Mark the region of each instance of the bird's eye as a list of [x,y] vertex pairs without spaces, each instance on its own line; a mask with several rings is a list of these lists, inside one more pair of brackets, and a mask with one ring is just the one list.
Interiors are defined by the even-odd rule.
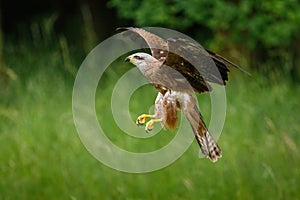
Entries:
[[135,55],[134,58],[138,60],[141,60],[142,58],[142,57]]

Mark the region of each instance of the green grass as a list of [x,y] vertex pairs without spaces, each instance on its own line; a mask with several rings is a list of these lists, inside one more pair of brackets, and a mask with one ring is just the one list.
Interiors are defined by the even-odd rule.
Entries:
[[[100,163],[89,154],[81,142],[77,134],[72,117],[72,80],[63,69],[63,63],[59,50],[52,49],[43,53],[11,50],[7,51],[7,64],[19,75],[19,80],[11,82],[2,92],[0,110],[0,199],[244,199],[300,199],[299,187],[300,183],[300,145],[299,86],[294,86],[284,79],[272,84],[267,84],[263,77],[254,73],[251,78],[235,70],[226,88],[227,96],[227,114],[223,133],[218,142],[223,151],[223,157],[215,164],[210,163],[208,159],[198,159],[199,148],[195,142],[181,158],[171,165],[165,168],[154,172],[143,174],[130,174],[117,171],[109,168]],[[162,146],[173,138],[172,133],[161,133],[150,139],[133,140],[119,129],[110,114],[110,102],[106,97],[110,98],[111,86],[118,78],[118,69],[114,68],[107,72],[105,82],[107,89],[97,93],[96,106],[99,121],[104,123],[104,128],[111,133],[108,137],[118,145],[127,149],[137,151],[142,146],[149,149]],[[155,91],[150,87],[145,87],[150,97],[145,99],[141,92],[137,92],[132,99],[130,107],[133,118],[150,107],[155,96]],[[205,119],[209,119],[209,109],[204,107],[209,98],[199,95],[200,104],[204,113]],[[145,133],[141,127],[141,135]]]

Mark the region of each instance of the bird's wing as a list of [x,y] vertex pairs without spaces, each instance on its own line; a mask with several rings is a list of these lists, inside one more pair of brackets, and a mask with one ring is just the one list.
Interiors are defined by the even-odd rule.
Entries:
[[152,56],[163,63],[168,53],[168,45],[166,41],[160,37],[143,29],[139,28],[129,27],[125,28],[119,28],[116,30],[126,30],[130,31],[126,34],[135,33],[139,35],[139,36],[143,38],[143,39],[148,45],[151,51]]
[[[189,77],[193,75],[194,80],[199,84],[203,84],[203,80],[210,82],[216,83],[221,85],[225,85],[228,78],[229,67],[233,66],[239,69],[245,73],[250,75],[246,70],[236,64],[213,52],[207,49],[205,49],[197,42],[187,38],[171,38],[167,40],[169,49],[169,53],[166,58],[165,64],[168,65],[182,73],[185,76]],[[192,73],[192,75],[189,74]]]
[[225,85],[225,83],[228,79],[228,75],[229,69],[227,65],[220,65],[214,61],[214,60],[210,55],[200,44],[195,41],[183,38],[172,38],[168,40],[168,44],[170,53],[168,54],[166,59],[165,64],[171,66],[179,71],[185,75],[194,77],[195,84],[203,85],[203,82],[206,81],[215,83]]
[[194,89],[196,91],[200,93],[213,90],[207,81],[212,81],[210,79],[206,78],[209,73],[205,71],[208,68],[216,69],[215,65],[211,58],[205,55],[205,51],[202,47],[192,43],[188,43],[186,39],[168,39],[167,41],[169,49],[169,53],[168,53],[164,64],[171,67],[179,72],[187,79]]

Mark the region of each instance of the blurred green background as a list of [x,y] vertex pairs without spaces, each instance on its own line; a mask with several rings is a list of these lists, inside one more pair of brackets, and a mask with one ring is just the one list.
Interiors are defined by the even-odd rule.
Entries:
[[[177,0],[122,0],[98,1],[94,0],[14,1],[1,0],[0,5],[0,199],[300,199],[300,135],[300,103],[300,50],[300,3],[296,0],[243,1],[235,0],[226,1],[194,0],[185,1]],[[223,151],[223,157],[214,165],[207,159],[198,159],[199,148],[195,142],[183,156],[169,167],[146,174],[129,174],[116,171],[105,166],[93,158],[87,151],[77,135],[72,116],[72,89],[77,70],[85,57],[97,44],[116,33],[115,29],[120,26],[156,26],[174,29],[194,38],[204,46],[226,57],[244,67],[252,73],[251,78],[233,68],[226,88],[227,98],[227,114],[223,133],[218,142]],[[107,69],[100,82],[106,89],[97,92],[96,103],[97,114],[106,131],[110,133],[108,137],[116,144],[131,151],[140,152],[144,149],[156,149],[171,141],[175,134],[166,130],[151,139],[135,140],[129,137],[120,130],[113,119],[110,108],[110,96],[115,83],[122,74],[133,67],[119,60]],[[133,119],[152,105],[156,92],[152,87],[147,86],[136,92],[130,103],[130,111]],[[209,124],[210,112],[210,100],[208,94],[197,96],[205,119]],[[145,92],[150,95],[145,99]],[[145,133],[141,127],[141,135]]]

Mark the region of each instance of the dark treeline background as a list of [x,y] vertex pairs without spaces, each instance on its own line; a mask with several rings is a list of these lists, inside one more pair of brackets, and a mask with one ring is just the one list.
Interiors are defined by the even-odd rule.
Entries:
[[3,39],[20,41],[27,40],[36,43],[44,42],[55,36],[63,35],[70,46],[74,46],[86,53],[98,43],[115,33],[116,26],[160,26],[168,28],[173,28],[195,38],[202,44],[230,58],[248,68],[255,69],[266,75],[271,73],[276,78],[283,73],[295,80],[299,80],[299,71],[300,55],[298,45],[300,41],[300,16],[299,11],[300,3],[294,0],[282,1],[273,0],[264,2],[252,1],[220,1],[213,3],[207,0],[201,1],[194,0],[190,1],[143,1],[133,0],[129,1],[113,0],[108,1],[86,0],[73,1],[69,0],[53,1],[2,1],[1,6]]
[[[45,1],[34,1],[27,2],[19,1],[2,1],[1,12],[2,10],[2,28],[4,33],[20,38],[32,35],[32,27],[35,23],[42,27],[42,21],[48,20],[52,20],[52,27],[55,34],[63,33],[70,37],[70,39],[80,39],[78,34],[83,28],[84,17],[92,17],[89,19],[85,19],[90,21],[97,32],[99,38],[102,39],[110,35],[116,26],[121,24],[116,17],[116,9],[107,9],[107,1],[101,1],[92,0],[84,1],[63,0]],[[88,12],[91,16],[85,16]]]

